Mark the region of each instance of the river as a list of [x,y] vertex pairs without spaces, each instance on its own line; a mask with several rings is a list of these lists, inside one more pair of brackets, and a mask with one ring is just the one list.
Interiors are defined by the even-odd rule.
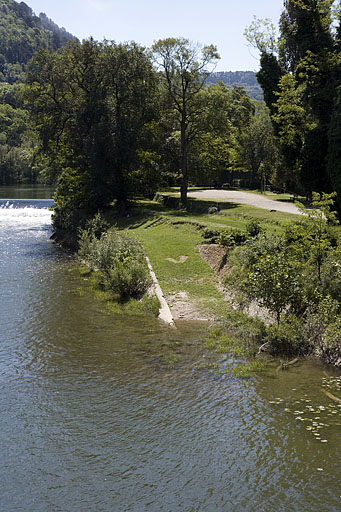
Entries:
[[153,319],[116,316],[95,299],[83,279],[73,270],[71,258],[49,240],[51,232],[48,192],[27,187],[24,191],[0,188],[0,304],[0,446],[0,509],[6,512],[176,512],[256,512],[260,511],[331,512],[341,510],[341,408],[321,391],[325,389],[341,396],[341,375],[336,370],[309,360],[282,372],[273,371],[246,379],[194,367],[208,357],[201,341],[205,328],[204,324],[180,322],[177,330],[166,328]]

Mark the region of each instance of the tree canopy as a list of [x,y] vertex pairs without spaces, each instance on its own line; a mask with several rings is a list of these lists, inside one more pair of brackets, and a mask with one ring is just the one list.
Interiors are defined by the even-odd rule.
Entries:
[[74,42],[58,51],[42,50],[33,58],[28,68],[26,94],[39,136],[41,153],[47,156],[50,162],[50,171],[57,182],[56,207],[62,224],[66,225],[73,210],[80,209],[95,211],[106,206],[116,198],[123,211],[132,189],[132,176],[141,163],[143,131],[148,122],[153,118],[153,98],[155,86],[155,75],[147,52],[135,43],[117,44],[107,41],[99,43],[91,39],[82,43]]
[[268,39],[259,20],[247,31],[249,38],[261,50],[261,67],[257,76],[264,92],[264,99],[271,113],[276,135],[278,135],[283,165],[287,170],[283,174],[283,182],[290,176],[290,188],[311,195],[312,191],[337,192],[337,205],[341,208],[341,192],[338,165],[339,156],[336,147],[341,141],[337,139],[339,131],[337,127],[338,95],[337,89],[340,83],[341,74],[340,13],[332,0],[285,0],[279,23],[279,36],[274,45],[273,31]]
[[156,63],[161,72],[161,77],[168,95],[170,108],[175,110],[177,114],[177,120],[180,131],[181,179],[181,203],[185,206],[187,202],[188,176],[188,149],[195,135],[202,108],[196,100],[198,95],[203,88],[210,73],[209,67],[214,65],[219,56],[215,45],[203,46],[191,43],[187,38],[168,38],[157,42],[153,46],[153,51]]

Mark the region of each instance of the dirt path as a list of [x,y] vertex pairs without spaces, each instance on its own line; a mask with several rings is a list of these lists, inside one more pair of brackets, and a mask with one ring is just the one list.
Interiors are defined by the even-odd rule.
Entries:
[[199,191],[189,192],[187,196],[198,199],[209,199],[221,202],[230,202],[249,205],[259,208],[294,214],[302,214],[297,207],[292,203],[288,203],[269,199],[264,196],[256,194],[238,191],[218,190],[197,190]]

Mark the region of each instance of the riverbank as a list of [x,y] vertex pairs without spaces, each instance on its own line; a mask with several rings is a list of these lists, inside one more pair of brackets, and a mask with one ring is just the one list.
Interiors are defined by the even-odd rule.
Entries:
[[[241,352],[252,339],[259,346],[255,321],[248,324],[235,312],[232,319],[226,314],[223,327],[209,329],[211,323],[177,320],[177,329],[173,329],[151,317],[128,315],[122,310],[108,311],[105,304],[96,298],[88,273],[81,276],[73,258],[50,242],[50,212],[38,201],[11,208],[6,199],[0,211],[0,262],[3,290],[0,312],[2,332],[1,385],[1,441],[4,448],[0,463],[3,477],[1,500],[3,510],[60,510],[71,512],[76,508],[90,512],[118,510],[146,510],[161,512],[172,510],[224,510],[252,512],[256,510],[299,510],[303,512],[325,512],[339,509],[340,417],[341,410],[326,392],[341,397],[341,373],[309,357],[281,372],[279,359],[265,358],[267,367],[247,380],[239,377],[248,375]],[[137,220],[131,212],[125,222]],[[230,343],[239,339],[240,347]],[[175,232],[181,235],[182,225]],[[172,264],[177,268],[185,263]]]
[[[276,323],[276,317],[267,308],[261,307],[256,301],[242,305],[236,298],[234,291],[229,288],[224,279],[230,270],[226,249],[216,244],[218,234],[228,229],[246,232],[248,225],[256,223],[264,233],[270,235],[282,235],[290,224],[301,217],[280,211],[272,211],[234,203],[219,203],[203,200],[190,199],[187,211],[178,209],[172,200],[169,205],[165,204],[162,197],[162,202],[150,201],[139,201],[130,207],[127,216],[120,218],[114,210],[107,211],[105,216],[109,224],[119,230],[126,230],[141,242],[153,268],[173,317],[175,321],[186,320],[204,321],[207,329],[211,325],[222,325],[225,330],[233,333],[234,342],[238,345],[238,339],[242,330],[253,332],[254,345],[253,352],[257,353],[259,345],[270,351],[277,344],[274,354],[290,358],[297,353],[301,355],[313,353],[323,360],[336,366],[341,364],[340,351],[338,346],[325,350],[319,341],[319,347],[315,349],[311,344],[305,342],[305,347],[295,338],[293,347],[289,342],[278,344],[277,340],[279,333],[275,335],[276,340],[269,343],[269,326]],[[105,301],[110,302],[110,297],[106,297]],[[238,328],[234,329],[234,324],[238,324]]]

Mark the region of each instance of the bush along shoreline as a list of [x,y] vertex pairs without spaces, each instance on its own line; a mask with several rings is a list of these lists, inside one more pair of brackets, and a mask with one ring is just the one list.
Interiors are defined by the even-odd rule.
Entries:
[[[219,351],[243,352],[242,345],[246,347],[247,357],[258,359],[261,352],[289,360],[301,356],[311,355],[337,367],[341,367],[341,234],[332,209],[334,196],[325,194],[313,194],[312,209],[306,210],[302,207],[303,216],[296,222],[288,222],[279,233],[270,234],[265,231],[266,223],[262,225],[255,219],[249,221],[244,229],[212,229],[200,226],[201,235],[207,244],[218,244],[220,251],[224,248],[226,253],[223,259],[223,287],[233,303],[233,309],[225,304],[214,316],[214,324],[221,327],[229,337],[229,343],[214,342]],[[93,274],[95,288],[104,291],[110,301],[121,304],[151,300],[147,293],[150,283],[143,247],[139,240],[128,235],[126,231],[114,228],[98,214],[89,220],[82,222],[83,228],[78,230],[78,257]],[[158,315],[157,299],[153,299],[155,304],[146,306],[154,316]],[[153,254],[156,241],[153,236],[147,248]],[[268,321],[264,323],[262,315],[258,313],[266,312]],[[249,306],[257,305],[250,317]],[[137,230],[137,235],[141,238],[142,231]],[[160,255],[154,254],[157,260]]]
[[337,367],[341,366],[341,236],[335,216],[331,209],[333,202],[333,194],[320,194],[313,193],[312,210],[303,210],[305,214],[299,222],[288,224],[283,235],[267,235],[254,223],[250,223],[245,233],[234,230],[224,230],[215,240],[227,250],[227,271],[223,286],[233,294],[235,303],[241,307],[254,302],[271,313],[274,320],[267,328],[263,340],[262,349],[275,356],[291,357],[313,355]]
[[[77,255],[81,263],[86,265],[90,273],[96,276],[94,281],[97,288],[105,292],[111,301],[124,305],[132,301],[141,303],[141,312],[148,312],[157,317],[159,308],[158,299],[147,295],[152,283],[142,245],[138,240],[130,236],[125,232],[120,232],[113,228],[109,228],[109,224],[98,214],[86,222],[85,228],[79,229],[78,246]],[[139,308],[133,308],[133,313],[137,313]]]

